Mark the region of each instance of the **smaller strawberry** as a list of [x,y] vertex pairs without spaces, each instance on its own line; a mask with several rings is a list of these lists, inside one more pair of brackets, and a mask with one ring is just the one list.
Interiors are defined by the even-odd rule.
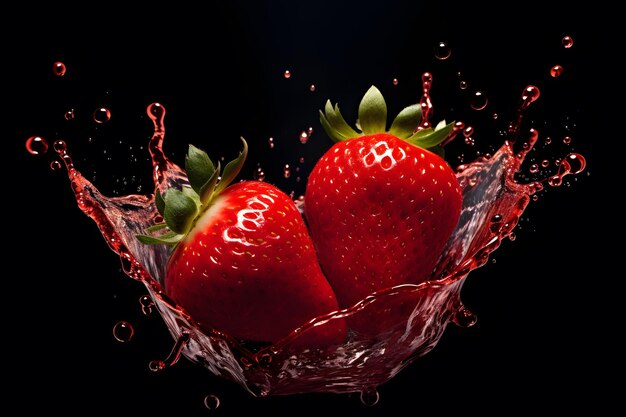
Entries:
[[[167,264],[165,280],[165,292],[191,315],[204,330],[217,329],[239,339],[257,342],[275,342],[287,336],[294,330],[316,317],[338,310],[338,305],[333,291],[321,271],[312,242],[302,217],[293,200],[278,188],[268,183],[259,181],[243,181],[230,185],[244,163],[247,153],[247,145],[243,137],[244,148],[238,158],[227,164],[220,179],[220,165],[215,166],[206,153],[190,145],[185,163],[190,186],[183,186],[181,190],[170,188],[163,196],[157,191],[155,203],[165,222],[149,229],[150,234],[162,229],[167,233],[137,236],[140,241],[147,244],[168,244],[174,247]],[[342,342],[347,332],[343,320],[334,320],[324,325],[314,327],[298,340],[297,345],[320,346]]]

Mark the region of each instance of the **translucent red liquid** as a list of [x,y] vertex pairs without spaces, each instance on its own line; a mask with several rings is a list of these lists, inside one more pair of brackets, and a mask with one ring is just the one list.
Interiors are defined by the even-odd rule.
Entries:
[[[417,285],[408,284],[379,290],[350,308],[318,317],[296,329],[286,338],[270,346],[251,346],[245,341],[235,339],[217,329],[209,333],[202,332],[183,306],[176,305],[163,291],[162,282],[169,253],[165,246],[140,244],[135,236],[154,224],[158,214],[154,204],[154,194],[106,197],[75,168],[64,141],[54,142],[54,148],[64,162],[79,208],[94,221],[112,250],[119,255],[125,273],[146,286],[150,296],[139,299],[144,313],[159,311],[175,342],[169,357],[149,363],[151,370],[158,371],[173,364],[183,356],[204,366],[214,374],[236,382],[257,396],[317,392],[361,392],[366,405],[378,402],[377,386],[389,380],[410,363],[435,347],[449,322],[464,327],[474,325],[477,317],[460,301],[460,291],[469,273],[487,263],[491,254],[505,238],[514,239],[514,229],[532,196],[543,187],[543,183],[558,187],[565,175],[581,172],[586,167],[582,155],[570,154],[561,160],[556,175],[522,185],[513,178],[537,140],[539,134],[532,129],[521,148],[517,143],[523,111],[540,95],[537,87],[529,86],[523,92],[518,116],[510,126],[508,138],[494,154],[457,168],[457,177],[463,189],[464,206],[458,226],[442,254],[431,280]],[[352,332],[343,344],[321,349],[299,349],[294,342],[313,327],[350,316],[368,314],[370,309],[389,308],[405,308],[408,304],[412,310],[410,316],[375,337],[364,337]],[[184,172],[163,154],[165,108],[156,102],[148,106],[147,112],[155,127],[148,149],[152,158],[154,189],[163,192],[170,187],[188,183]],[[427,116],[432,107],[429,94],[432,76],[424,73],[421,102],[425,117],[418,129],[430,126]],[[120,323],[113,332],[119,341],[132,338],[132,326]],[[449,139],[460,132],[468,139],[474,130],[459,121]],[[285,165],[285,175],[291,175],[291,167]],[[302,208],[306,201],[299,199],[295,202]],[[258,166],[259,176],[264,175],[262,168]]]

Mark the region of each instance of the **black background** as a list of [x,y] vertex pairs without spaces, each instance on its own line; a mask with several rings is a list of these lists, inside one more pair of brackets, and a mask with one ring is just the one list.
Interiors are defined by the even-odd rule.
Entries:
[[[619,160],[609,146],[620,130],[606,121],[604,95],[621,83],[613,72],[610,35],[593,10],[564,4],[550,15],[541,4],[524,3],[504,11],[492,6],[407,2],[233,2],[205,2],[201,9],[147,6],[134,12],[110,6],[26,10],[12,15],[18,30],[4,30],[5,108],[4,208],[8,251],[5,256],[4,377],[10,388],[3,405],[13,416],[60,412],[69,415],[240,415],[244,412],[287,416],[302,412],[360,415],[617,415],[623,412],[622,350],[616,338],[622,330],[617,252],[622,245],[608,242],[608,236],[621,236],[619,208],[605,189],[614,190]],[[435,349],[379,388],[380,402],[371,408],[360,403],[358,394],[307,394],[256,399],[234,383],[221,380],[185,359],[161,373],[150,372],[148,361],[166,358],[173,343],[159,316],[143,316],[138,299],[146,290],[121,272],[119,260],[106,245],[95,225],[77,207],[64,172],[49,170],[55,152],[34,156],[27,153],[23,142],[33,135],[66,140],[78,168],[108,195],[150,191],[150,166],[145,145],[153,129],[145,108],[154,101],[167,108],[165,152],[179,164],[188,142],[205,149],[212,157],[233,157],[239,148],[238,136],[246,137],[252,150],[243,176],[250,177],[259,163],[269,180],[289,192],[303,193],[303,181],[282,178],[283,163],[301,167],[302,178],[330,143],[317,123],[317,111],[328,98],[339,102],[350,121],[362,94],[372,83],[380,87],[393,111],[419,100],[419,77],[425,71],[433,72],[434,121],[460,119],[476,126],[476,145],[491,151],[502,142],[498,132],[515,112],[522,89],[530,83],[541,87],[541,99],[529,109],[526,122],[557,142],[566,134],[574,138],[570,147],[538,147],[536,158],[562,156],[567,148],[585,155],[589,167],[566,186],[549,189],[527,209],[514,242],[506,241],[493,256],[496,261],[470,274],[461,298],[478,317],[476,326],[465,329],[450,326]],[[121,319],[133,324],[136,334],[125,345],[114,340],[111,329]],[[468,108],[469,95],[479,89],[490,99],[486,109],[479,112]],[[474,150],[458,140],[450,146],[451,165],[462,152],[469,160]],[[103,105],[113,114],[108,124],[96,125],[90,114]],[[447,42],[453,54],[445,62],[435,59],[434,48],[439,41]],[[208,393],[221,399],[219,409],[209,412],[202,403]],[[306,146],[298,142],[298,134],[310,126],[315,130]],[[57,78],[52,71],[54,61],[65,62],[67,75]],[[558,63],[566,69],[559,79],[549,77],[549,68]],[[571,35],[575,46],[564,50],[560,38]],[[67,122],[62,115],[72,107],[76,119]],[[268,150],[267,138],[275,139],[276,149]],[[462,79],[469,84],[465,92],[457,86]],[[293,74],[289,80],[281,76],[287,68]]]

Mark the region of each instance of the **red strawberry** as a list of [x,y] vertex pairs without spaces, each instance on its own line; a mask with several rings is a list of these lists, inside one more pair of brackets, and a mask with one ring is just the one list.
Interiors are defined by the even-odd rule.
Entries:
[[[150,232],[167,228],[169,232],[156,236],[137,236],[144,243],[166,243],[175,245],[166,269],[165,292],[181,306],[205,329],[214,328],[240,339],[259,342],[275,342],[315,317],[338,310],[336,298],[318,263],[313,244],[300,213],[291,198],[275,186],[261,181],[245,181],[229,185],[239,172],[247,154],[247,146],[244,140],[244,150],[237,159],[226,166],[219,182],[220,167],[215,168],[206,153],[190,145],[186,165],[190,187],[166,190],[164,197],[157,193],[156,204],[166,223],[150,228]],[[316,327],[304,335],[299,343],[319,346],[343,341],[346,329],[344,321],[335,320],[325,325]]]
[[[322,268],[333,289],[342,308],[350,307],[375,291],[401,284],[415,284],[429,279],[443,248],[458,222],[462,206],[461,190],[453,171],[443,158],[432,151],[441,152],[440,142],[450,134],[453,125],[442,123],[435,128],[416,130],[421,120],[421,106],[416,104],[401,111],[386,133],[386,104],[379,90],[371,86],[361,102],[358,115],[361,132],[354,131],[344,120],[337,105],[326,102],[325,112],[320,112],[321,123],[331,138],[337,142],[323,156],[310,173],[305,194],[304,211]],[[374,335],[407,318],[413,306],[404,302],[404,306],[372,306],[349,323],[357,330],[369,335]]]

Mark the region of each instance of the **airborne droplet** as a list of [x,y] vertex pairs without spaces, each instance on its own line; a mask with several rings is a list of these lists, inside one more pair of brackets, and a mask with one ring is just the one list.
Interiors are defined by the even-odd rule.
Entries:
[[212,411],[218,409],[220,405],[220,401],[218,397],[214,395],[210,394],[204,398],[204,405],[207,409]]
[[62,168],[60,161],[54,160],[50,162],[50,166],[51,170],[56,171]]
[[64,118],[69,121],[74,119],[75,117],[75,110],[73,109],[69,109],[71,110],[66,111],[64,115]]
[[38,136],[32,136],[26,140],[25,144],[27,151],[31,154],[36,155],[45,154],[48,149],[48,145],[47,141],[43,138]]
[[397,86],[399,82],[397,78],[393,78],[392,83],[395,86]]
[[270,149],[273,149],[275,145],[273,137],[270,137],[268,140],[268,145]]
[[450,57],[451,53],[451,50],[449,46],[444,42],[438,42],[435,48],[435,57],[440,60],[444,60]]
[[111,117],[111,113],[110,112],[107,108],[102,107],[97,109],[96,109],[93,114],[93,119],[94,117],[95,122],[101,124],[109,121]]
[[289,164],[285,164],[285,165],[283,169],[283,174],[284,178],[289,178],[291,175],[291,169]]
[[475,91],[470,101],[470,105],[472,109],[476,110],[480,110],[484,109],[487,105],[488,104],[488,100],[484,94],[480,91]]
[[299,139],[302,144],[306,144],[309,138],[309,134],[307,132],[303,131],[302,131],[299,136]]
[[554,65],[550,70],[550,74],[553,78],[557,78],[558,77],[563,73],[563,67],[560,65]]
[[380,396],[379,393],[375,387],[369,387],[360,392],[360,399],[362,403],[366,406],[373,406],[377,404],[379,400]]
[[314,92],[316,90],[316,86],[313,84],[312,83],[309,87],[309,91]]
[[289,79],[291,77],[291,73],[290,70],[285,70],[283,74],[283,75],[285,79]]
[[131,324],[125,321],[118,321],[113,328],[113,335],[118,342],[124,343],[129,342],[132,338],[134,334],[134,329]]
[[573,41],[572,37],[568,36],[564,36],[562,39],[562,44],[564,48],[568,49],[572,47],[573,45]]
[[65,75],[67,69],[65,64],[62,62],[58,61],[53,64],[53,73],[57,76],[61,77]]
[[540,91],[538,87],[532,85],[528,85],[524,90],[522,94],[522,99],[521,110],[525,109],[533,102],[537,100],[540,95]]

